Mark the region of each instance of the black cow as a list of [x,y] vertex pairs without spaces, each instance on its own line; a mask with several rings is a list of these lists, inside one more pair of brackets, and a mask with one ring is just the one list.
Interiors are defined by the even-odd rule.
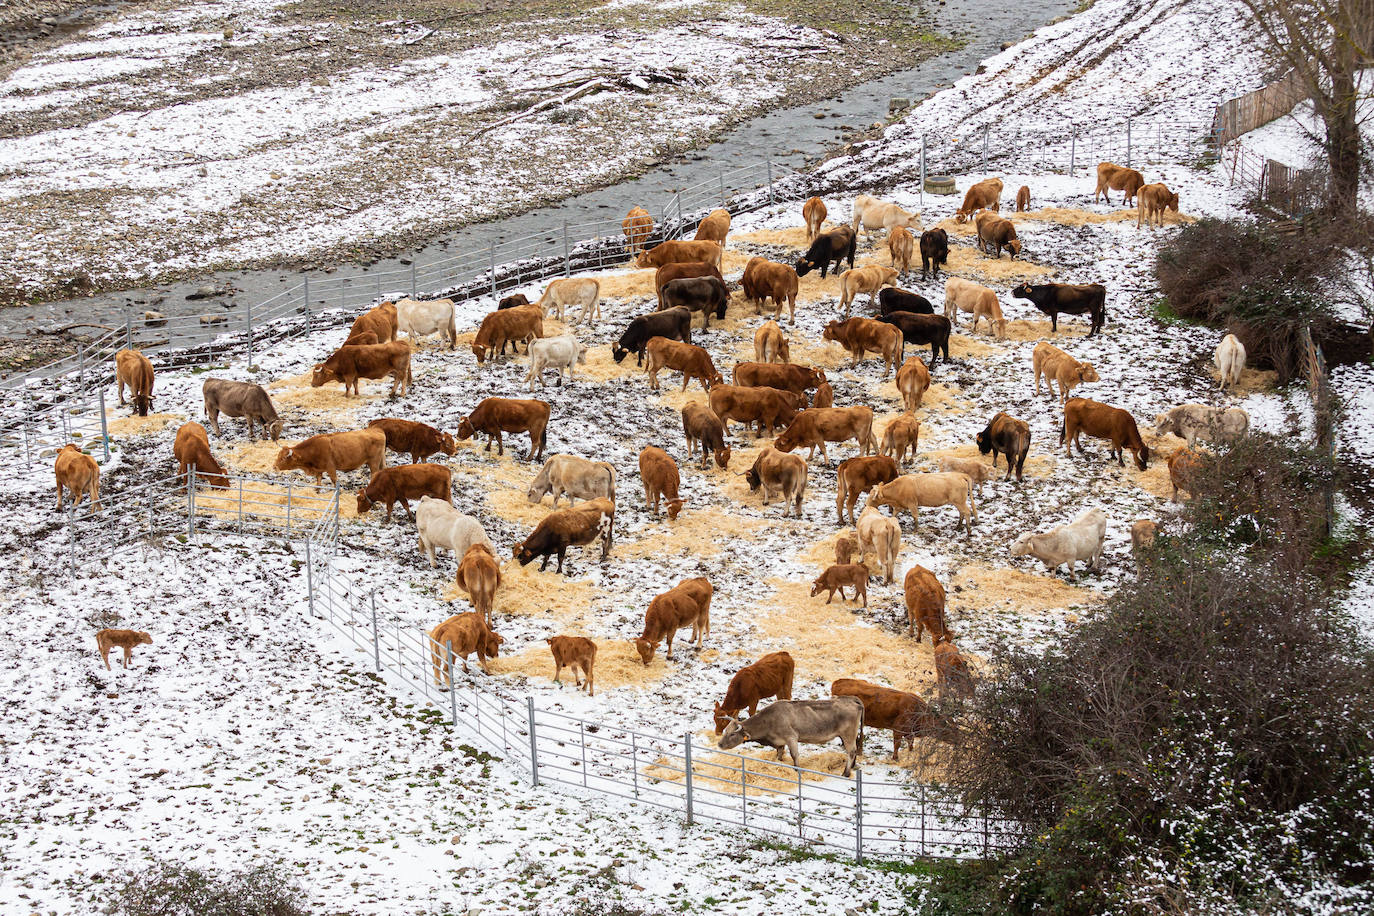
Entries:
[[934,314],[933,306],[924,296],[904,290],[893,288],[884,288],[879,293],[879,314],[884,315],[902,311],[918,314]]
[[619,364],[630,351],[637,355],[637,365],[642,365],[647,345],[651,338],[659,336],[691,343],[690,329],[692,313],[687,307],[677,307],[634,318],[613,348],[613,358]]
[[702,312],[704,316],[704,328],[708,328],[712,310],[717,319],[725,319],[729,294],[723,281],[715,277],[695,277],[669,280],[662,288],[661,292],[664,308],[685,307],[694,312]]
[[922,260],[922,280],[926,279],[928,268],[933,271],[934,277],[938,279],[939,268],[947,263],[948,255],[948,233],[943,229],[936,228],[924,231],[919,241]]
[[833,261],[836,274],[840,273],[840,261],[847,259],[850,270],[854,267],[857,235],[850,226],[844,225],[821,234],[811,245],[805,255],[796,262],[796,272],[800,278],[818,267],[824,279]]
[[946,362],[950,361],[949,348],[949,338],[951,331],[950,320],[941,315],[925,314],[898,311],[879,316],[878,320],[894,325],[902,331],[905,342],[918,345],[929,344],[932,350],[931,366],[936,362],[938,355],[942,350]]
[[1059,313],[1075,315],[1089,314],[1091,322],[1088,337],[1095,335],[1105,322],[1105,287],[1101,284],[1033,284],[1024,283],[1011,290],[1014,297],[1030,300],[1038,310],[1050,316],[1052,321],[1052,331],[1057,331],[1057,317]]

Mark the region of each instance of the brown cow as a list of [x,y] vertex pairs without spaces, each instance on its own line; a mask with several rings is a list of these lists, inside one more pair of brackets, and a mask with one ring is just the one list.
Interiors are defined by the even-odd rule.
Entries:
[[152,392],[154,381],[154,372],[152,364],[140,351],[132,349],[122,349],[115,354],[117,386],[119,405],[124,406],[125,402],[124,391],[125,385],[129,387],[134,413],[139,416],[147,416],[152,404]]
[[394,504],[399,501],[410,520],[415,520],[408,502],[426,496],[445,501],[452,505],[452,481],[450,468],[439,464],[410,464],[385,468],[373,474],[367,486],[358,492],[356,499],[357,512],[360,516],[366,513],[375,505],[385,505],[387,523],[392,522]]
[[856,367],[867,351],[879,354],[884,361],[884,379],[895,370],[900,360],[904,341],[902,331],[894,325],[873,319],[853,316],[842,321],[836,320],[828,323],[823,333],[823,340],[838,342],[848,350]]
[[903,227],[895,227],[888,236],[887,243],[892,265],[896,269],[903,275],[907,274],[910,270],[910,264],[915,246],[915,238],[909,230]]
[[1026,422],[1013,417],[1004,412],[999,412],[992,419],[984,430],[977,434],[976,441],[980,453],[986,455],[991,453],[994,469],[999,452],[1007,458],[1007,471],[1004,479],[1009,479],[1014,469],[1018,482],[1022,480],[1024,463],[1028,453],[1031,437],[1029,426]]
[[736,386],[749,387],[770,387],[791,392],[804,398],[808,390],[815,388],[826,381],[825,373],[819,369],[798,364],[775,364],[752,362],[736,363],[733,372],[733,382]]
[[1179,195],[1172,191],[1163,183],[1156,183],[1142,186],[1138,193],[1138,209],[1137,230],[1141,227],[1142,221],[1148,222],[1152,227],[1163,226],[1166,209],[1177,213],[1179,209]]
[[109,661],[109,651],[116,646],[123,650],[122,667],[126,669],[130,667],[133,648],[139,645],[152,645],[153,641],[149,632],[107,628],[96,632],[97,647],[108,670],[112,670]]
[[599,539],[602,543],[601,560],[605,560],[612,545],[615,510],[614,502],[602,496],[568,508],[554,510],[541,521],[524,542],[513,547],[513,554],[522,566],[526,566],[536,558],[541,558],[540,572],[545,570],[550,556],[556,554],[558,558],[557,571],[562,574],[566,552],[569,547],[590,545]]
[[646,367],[651,389],[657,391],[659,387],[657,375],[660,370],[665,369],[682,372],[684,392],[693,378],[699,379],[704,390],[709,391],[712,386],[723,381],[708,352],[702,347],[659,336],[651,339],[646,346],[647,359]]
[[844,587],[851,586],[855,589],[855,600],[862,599],[862,606],[867,609],[867,586],[869,575],[867,567],[862,564],[851,563],[842,565],[838,564],[830,566],[818,577],[814,580],[810,596],[815,597],[822,591],[828,591],[826,604],[830,604],[836,590],[840,592],[842,601],[848,600],[844,593]]
[[903,399],[905,411],[911,412],[922,406],[923,398],[931,383],[929,371],[918,355],[906,359],[896,374],[896,386]]
[[422,463],[429,456],[440,452],[451,457],[457,453],[456,441],[452,435],[420,422],[396,418],[379,418],[368,422],[368,428],[380,428],[386,436],[387,448],[396,453],[409,453],[412,463]]
[[639,254],[635,261],[635,266],[640,270],[672,263],[707,262],[720,268],[723,254],[723,247],[720,243],[708,240],[694,241],[669,240]]
[[632,258],[637,256],[644,248],[653,231],[653,219],[643,207],[635,206],[628,213],[622,222],[622,230],[627,240],[626,249]]
[[880,454],[891,456],[901,465],[909,464],[908,457],[914,459],[916,455],[921,423],[910,413],[904,413],[888,422],[884,430]]
[[946,595],[943,587],[932,571],[920,565],[914,565],[904,578],[904,595],[908,618],[908,636],[914,635],[919,644],[926,627],[930,630],[933,645],[943,640],[950,641],[952,637],[947,627],[945,617]]
[[[977,234],[980,247],[988,256],[999,259],[1004,248],[1009,252],[1009,258],[1014,259],[1021,253],[1022,247],[1014,225],[1010,220],[986,214],[980,214],[977,224]],[[985,220],[984,216],[993,216]]]
[[468,593],[470,601],[477,612],[483,615],[485,621],[490,625],[495,594],[501,583],[500,567],[489,545],[485,543],[473,543],[464,554],[457,569],[455,584]]
[[1053,394],[1053,381],[1058,383],[1061,404],[1067,401],[1069,394],[1078,384],[1095,382],[1100,380],[1095,368],[1089,363],[1080,362],[1069,354],[1045,341],[1038,342],[1033,351],[1033,369],[1036,395],[1040,394],[1040,382],[1042,375],[1045,377],[1049,394]]
[[790,343],[775,320],[770,320],[759,327],[754,336],[755,359],[759,362],[766,363],[778,362],[783,363],[790,363]]
[[460,440],[465,440],[480,432],[488,435],[489,439],[485,451],[489,452],[493,441],[498,446],[498,455],[504,455],[503,433],[528,432],[531,442],[527,460],[539,460],[543,456],[546,439],[546,430],[550,415],[550,407],[548,403],[536,400],[490,397],[483,400],[472,413],[460,420],[456,436]]
[[208,433],[203,425],[193,422],[187,422],[178,429],[174,442],[173,453],[179,465],[178,476],[184,477],[183,488],[189,484],[188,468],[194,468],[198,480],[204,479],[213,487],[227,488],[229,484],[225,470],[214,457],[209,446]]
[[370,333],[375,337],[374,343],[387,343],[396,340],[399,327],[399,315],[393,302],[384,302],[359,316],[352,324],[344,345],[362,345],[365,339],[363,335]]
[[1128,411],[1084,398],[1071,398],[1066,402],[1060,442],[1065,445],[1067,456],[1072,457],[1072,445],[1077,445],[1081,455],[1085,451],[1079,439],[1080,432],[1096,438],[1108,439],[1111,443],[1110,457],[1116,458],[1120,466],[1124,466],[1124,449],[1131,449],[1136,464],[1141,471],[1148,468],[1149,449],[1143,442],[1134,419]]
[[73,512],[85,496],[90,507],[102,511],[99,495],[99,466],[92,457],[82,452],[76,444],[67,444],[57,454],[54,466],[57,495],[56,511],[61,512],[64,488],[72,493],[73,499],[72,506]]
[[834,407],[834,392],[833,388],[828,381],[822,381],[816,390],[810,406],[815,407]]
[[762,489],[763,504],[767,506],[775,493],[781,495],[784,508],[784,515],[791,514],[795,506],[795,516],[800,517],[801,505],[808,480],[807,463],[799,456],[781,452],[769,446],[761,451],[751,468],[743,475],[752,492]]
[[498,657],[500,645],[504,642],[502,637],[493,632],[481,614],[476,612],[466,612],[451,617],[434,628],[429,634],[435,686],[441,686],[452,681],[452,675],[450,659],[455,656],[462,659],[463,671],[468,672],[467,659],[470,654],[477,653],[479,665],[485,673],[489,673],[487,659]]
[[1030,203],[1030,191],[1029,187],[1023,185],[1018,191],[1016,199],[1016,213],[1028,211]]
[[731,679],[723,700],[715,705],[713,716],[716,735],[722,734],[730,719],[737,719],[741,710],[747,709],[750,716],[754,715],[761,700],[772,697],[782,700],[791,700],[795,665],[793,659],[787,651],[779,651],[765,655],[755,662],[739,670]]
[[381,379],[390,374],[392,380],[390,396],[395,397],[399,386],[403,394],[408,393],[411,383],[411,345],[405,341],[396,340],[389,343],[357,346],[353,345],[343,346],[325,362],[314,367],[311,382],[311,387],[319,387],[329,382],[343,382],[345,394],[359,395],[359,379]]
[[836,504],[839,524],[844,525],[847,512],[850,525],[856,524],[853,509],[859,498],[876,486],[893,481],[899,476],[900,471],[896,463],[890,456],[874,456],[850,458],[840,464],[837,470],[837,493]]
[[673,458],[662,449],[655,446],[646,446],[639,455],[639,464],[641,479],[645,493],[646,507],[651,506],[656,517],[659,512],[660,497],[665,500],[668,519],[675,520],[685,503],[685,499],[679,497],[680,476],[678,468]]
[[248,421],[250,440],[254,435],[254,421],[262,425],[265,433],[275,441],[279,439],[283,425],[266,391],[255,383],[206,378],[202,386],[205,416],[218,437],[222,435],[219,423],[219,415],[222,411],[228,417],[244,417]]
[[659,309],[664,310],[664,287],[670,282],[677,279],[689,279],[711,277],[724,282],[724,278],[716,264],[705,262],[668,263],[657,269],[655,277],[655,287]]
[[546,639],[555,663],[554,683],[560,683],[561,672],[565,666],[572,670],[576,687],[581,688],[585,687],[588,696],[594,695],[593,680],[593,670],[597,648],[596,644],[589,638],[560,635]]
[[784,306],[788,307],[790,324],[795,325],[795,309],[799,286],[799,278],[794,267],[756,256],[751,258],[747,263],[742,276],[741,285],[745,301],[754,305],[756,315],[763,311],[766,300],[772,299],[772,314],[775,319],[779,317]]
[[943,701],[946,690],[952,690],[956,698],[967,699],[974,694],[975,680],[968,662],[960,653],[952,642],[936,640],[934,650],[934,660],[938,695]]
[[835,565],[848,565],[859,550],[859,546],[855,537],[851,535],[844,535],[837,538],[835,542]]
[[653,598],[646,610],[644,631],[633,641],[645,667],[650,663],[660,642],[667,642],[666,658],[673,658],[673,641],[678,630],[692,626],[692,638],[699,650],[709,632],[709,612],[713,589],[707,578],[699,577],[682,581],[672,589]]
[[310,437],[293,446],[283,447],[279,452],[274,465],[275,469],[280,471],[301,470],[314,476],[316,485],[320,485],[323,475],[328,474],[334,487],[338,485],[337,472],[355,470],[366,464],[373,475],[385,467],[385,435],[381,430],[368,428],[363,430],[321,434]]
[[709,403],[712,411],[721,419],[727,434],[730,420],[743,422],[747,428],[757,422],[759,435],[773,436],[776,427],[785,427],[793,421],[802,403],[799,395],[778,389],[764,387],[754,388],[720,384],[712,388],[709,395]]
[[1196,496],[1197,477],[1206,459],[1205,453],[1193,448],[1184,447],[1177,450],[1166,459],[1171,483],[1173,489],[1170,502],[1178,503],[1180,490],[1187,492],[1190,496]]
[[708,241],[717,242],[723,247],[731,225],[731,218],[729,213],[726,209],[717,208],[701,220],[694,238],[695,241]]
[[720,417],[707,406],[697,402],[691,402],[684,406],[681,411],[684,434],[689,451],[689,458],[695,454],[699,445],[701,452],[701,467],[706,468],[709,463],[708,451],[714,458],[721,469],[727,468],[731,455],[731,449],[726,446],[724,425]]
[[1121,167],[1109,162],[1101,162],[1097,168],[1097,183],[1094,196],[1094,202],[1101,196],[1110,205],[1110,190],[1123,190],[1123,205],[1135,199],[1139,191],[1145,184],[1143,177],[1139,171]]
[[844,408],[809,408],[801,412],[774,443],[774,447],[780,451],[789,452],[800,446],[809,446],[808,460],[813,459],[816,447],[820,447],[824,463],[828,465],[827,442],[842,442],[852,439],[857,439],[860,456],[877,451],[877,443],[872,434],[873,410],[864,405]]
[[[953,726],[935,715],[924,701],[914,694],[851,678],[841,678],[833,682],[831,688],[832,696],[850,696],[859,699],[864,707],[863,726],[880,730],[891,730],[894,744],[893,759],[897,758],[904,740],[912,749],[916,738],[929,737],[955,744],[957,733]],[[862,735],[858,741],[862,748]]]
[[807,243],[813,242],[820,233],[827,214],[826,206],[821,198],[813,196],[806,201],[802,208],[802,212],[807,231]]
[[966,193],[963,204],[955,214],[956,222],[963,223],[978,209],[1000,210],[1000,195],[1003,188],[1003,184],[1000,178],[989,178],[971,185]]
[[498,310],[485,316],[474,339],[471,349],[480,365],[489,357],[494,359],[503,353],[508,343],[516,351],[516,343],[544,337],[543,321],[544,317],[543,307],[536,303]]

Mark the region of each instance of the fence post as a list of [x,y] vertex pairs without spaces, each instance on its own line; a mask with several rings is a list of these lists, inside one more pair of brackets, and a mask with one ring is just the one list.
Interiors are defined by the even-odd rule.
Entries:
[[637,734],[632,731],[631,736],[632,750],[631,763],[634,798],[638,799],[638,764],[637,741]]
[[188,498],[188,539],[194,539],[196,480],[196,467],[193,463],[187,468],[186,482]]
[[1072,134],[1071,139],[1071,147],[1069,171],[1069,176],[1072,177],[1076,169],[1076,148],[1077,132],[1075,128]]
[[448,679],[451,716],[451,727],[457,728],[456,692],[455,679],[455,655],[452,642],[445,643],[447,656],[449,678]]
[[920,837],[920,855],[925,857],[926,851],[926,819],[927,815],[926,796],[926,787],[923,782],[920,786],[920,816],[921,820]]
[[983,130],[983,154],[982,158],[983,164],[983,171],[986,172],[987,168],[989,133],[989,127],[985,126]]
[[110,457],[109,450],[109,439],[107,425],[104,390],[103,385],[98,387],[98,393],[100,416],[102,445],[103,447],[104,459],[107,463]]
[[417,287],[416,265],[414,260],[412,260],[410,265],[411,283],[411,294],[412,298],[418,298]]
[[253,365],[253,341],[254,337],[252,317],[252,303],[250,300],[247,305],[246,317],[247,325],[247,359],[249,370]]
[[496,261],[495,256],[495,242],[493,241],[489,248],[489,263],[491,283],[491,292],[493,303],[497,301]]
[[79,342],[77,346],[78,352],[79,384],[83,391],[85,387],[84,368],[84,346]]
[[854,771],[855,781],[855,797],[856,801],[855,812],[855,854],[856,862],[863,864],[863,808],[862,771],[856,767]]
[[1129,117],[1126,122],[1127,134],[1126,165],[1129,169],[1132,165],[1132,122]]
[[316,616],[314,599],[315,595],[313,576],[313,560],[310,542],[308,538],[305,543],[306,554],[308,605],[312,618]]
[[769,202],[771,206],[775,201],[774,195],[773,180],[771,166],[771,157],[766,157],[765,162]]
[[581,753],[582,777],[583,779],[584,789],[587,785],[586,741],[586,735],[585,722],[579,720],[580,745]]
[[924,209],[924,187],[926,180],[927,171],[926,148],[926,136],[922,133],[921,142],[920,167],[920,206]]
[[686,801],[686,821],[688,826],[693,825],[693,786],[691,733],[686,733],[684,737],[684,762]]
[[532,785],[539,785],[537,755],[537,744],[535,726],[535,714],[534,699],[532,695],[527,697],[527,721],[529,737]]
[[983,857],[986,859],[990,854],[990,847],[988,823],[988,816],[986,811],[984,811],[982,817],[983,849]]
[[372,622],[374,641],[374,666],[376,673],[380,674],[380,641],[378,625],[375,588],[371,590],[370,597]]

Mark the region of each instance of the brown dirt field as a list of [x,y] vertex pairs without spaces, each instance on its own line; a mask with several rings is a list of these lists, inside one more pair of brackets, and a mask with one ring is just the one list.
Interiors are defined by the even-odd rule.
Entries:
[[160,432],[174,422],[180,424],[185,422],[186,418],[182,415],[156,413],[143,417],[135,415],[127,416],[117,416],[114,410],[108,410],[106,414],[106,428],[109,435],[115,437],[146,435]]
[[1096,591],[1071,585],[1059,577],[1031,574],[1008,568],[995,569],[975,564],[969,564],[960,568],[947,584],[949,605],[964,612],[976,614],[992,605],[1003,605],[1019,612],[1028,612],[1098,604],[1104,597]]
[[[659,652],[647,667],[642,662],[630,640],[624,639],[596,640],[597,652],[593,666],[594,689],[598,691],[619,687],[651,687],[661,683],[672,663],[665,661]],[[498,675],[522,675],[528,678],[552,681],[555,669],[552,655],[546,643],[541,641],[514,655],[504,655],[490,661],[491,673]],[[568,691],[574,690],[575,679],[571,669],[565,668],[562,673],[561,682]]]
[[[928,640],[919,646],[905,635],[904,610],[901,632],[861,624],[848,607],[835,602],[826,606],[824,596],[810,597],[810,583],[792,582],[773,578],[765,581],[774,590],[749,613],[763,638],[790,652],[796,662],[798,676],[804,681],[821,681],[827,684],[840,677],[852,677],[873,680],[880,671],[895,688],[919,693],[933,685],[933,653]],[[876,592],[884,588],[880,582],[870,582],[870,605],[884,601]]]

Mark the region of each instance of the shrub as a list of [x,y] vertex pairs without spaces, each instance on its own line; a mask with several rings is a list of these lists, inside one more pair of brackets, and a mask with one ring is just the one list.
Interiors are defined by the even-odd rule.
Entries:
[[1202,495],[1188,504],[1180,527],[1162,534],[1143,559],[1138,584],[1120,590],[1103,610],[1042,656],[1003,646],[989,659],[997,677],[977,694],[970,735],[951,767],[951,778],[971,800],[996,804],[1035,831],[1026,848],[978,882],[978,906],[969,907],[967,881],[941,880],[924,904],[927,911],[1080,914],[1111,912],[1243,911],[1252,906],[1302,913],[1296,889],[1320,882],[1351,898],[1374,900],[1374,663],[1348,623],[1332,606],[1345,571],[1325,558],[1321,484],[1332,474],[1323,457],[1260,435],[1213,459],[1200,473]]
[[119,890],[111,909],[114,916],[304,916],[308,911],[301,891],[292,880],[270,867],[262,866],[239,872],[225,872],[203,869],[176,863],[162,862],[130,875]]

